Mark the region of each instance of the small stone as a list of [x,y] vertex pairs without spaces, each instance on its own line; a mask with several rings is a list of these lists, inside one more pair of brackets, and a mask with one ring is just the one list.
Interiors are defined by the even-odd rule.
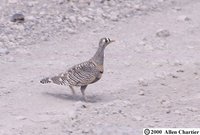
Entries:
[[178,17],[177,20],[180,21],[188,21],[192,20],[188,17],[184,15],[182,15]]
[[167,115],[168,114],[171,113],[171,110],[166,110]]
[[193,112],[197,112],[198,110],[198,108],[192,107],[187,107],[186,109],[189,111]]
[[140,90],[139,93],[139,95],[144,96],[145,94],[143,90]]
[[180,7],[174,7],[173,9],[177,11],[181,11],[183,9]]
[[12,16],[10,21],[13,22],[23,23],[25,20],[25,19],[24,15],[20,13],[17,13]]
[[26,19],[31,21],[36,20],[34,16],[27,16]]
[[160,102],[163,106],[163,107],[167,108],[171,108],[171,102],[164,99],[163,98]]
[[183,65],[181,61],[176,60],[172,65],[175,66],[182,66]]
[[185,71],[181,69],[180,69],[175,72],[182,73]]
[[16,119],[19,120],[25,120],[28,119],[24,116],[17,116]]
[[133,119],[137,121],[142,121],[144,119],[140,116],[134,116]]
[[146,44],[146,42],[144,41],[140,41],[138,44],[141,46],[145,46]]
[[157,37],[162,37],[163,38],[171,36],[170,35],[170,34],[169,30],[163,29],[161,29],[157,31],[156,34]]
[[73,34],[77,33],[77,31],[73,29],[69,28],[65,28],[65,32],[66,30],[69,34]]
[[178,76],[174,75],[172,75],[172,78],[178,78]]
[[76,23],[77,19],[75,16],[70,16],[68,19],[71,21],[69,22]]
[[31,52],[27,50],[20,48],[21,49],[16,49],[16,51],[17,53],[22,54],[29,55],[30,57],[31,53]]
[[175,110],[174,113],[180,115],[183,113],[179,110]]
[[128,62],[124,62],[124,64],[126,67],[130,67],[131,65],[132,64]]
[[63,4],[65,3],[65,0],[58,0],[58,4],[62,5]]
[[9,50],[6,48],[0,48],[0,56],[4,55],[9,54]]
[[89,18],[85,17],[78,17],[78,21],[84,24],[89,21]]
[[38,1],[27,1],[28,3],[26,4],[30,7],[32,7],[39,3]]
[[142,6],[138,4],[136,5],[134,5],[134,9],[139,11],[142,10]]
[[145,79],[141,78],[143,79],[139,79],[138,82],[140,86],[148,86],[148,83]]
[[16,59],[15,61],[14,57],[11,56],[6,59],[8,62],[16,62]]
[[15,4],[19,1],[17,0],[8,0],[8,3],[13,4]]

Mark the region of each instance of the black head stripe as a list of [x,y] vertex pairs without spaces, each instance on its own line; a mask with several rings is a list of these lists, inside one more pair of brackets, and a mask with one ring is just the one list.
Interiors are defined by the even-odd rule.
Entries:
[[106,44],[108,41],[106,37],[105,40]]
[[105,38],[105,42],[107,43],[111,41],[110,40],[109,38]]

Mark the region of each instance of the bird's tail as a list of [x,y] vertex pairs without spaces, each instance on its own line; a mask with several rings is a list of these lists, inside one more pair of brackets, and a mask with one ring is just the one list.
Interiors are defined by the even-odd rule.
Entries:
[[41,80],[40,79],[40,83],[44,84],[49,83],[54,83],[60,85],[66,85],[67,81],[65,76],[62,74],[60,74],[60,75],[52,77],[48,77]]

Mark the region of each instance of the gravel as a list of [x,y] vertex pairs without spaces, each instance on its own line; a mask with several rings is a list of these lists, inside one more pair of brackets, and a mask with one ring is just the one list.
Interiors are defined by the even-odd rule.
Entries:
[[[29,1],[11,0],[8,1],[3,1],[1,5],[0,12],[1,19],[0,22],[0,30],[1,28],[0,37],[0,41],[5,45],[10,48],[15,48],[19,46],[25,45],[31,45],[43,41],[47,41],[57,37],[61,37],[65,38],[71,34],[75,34],[79,31],[81,27],[86,26],[90,26],[90,23],[99,23],[99,27],[110,21],[115,22],[134,15],[139,14],[145,14],[150,10],[154,10],[160,2],[156,0],[147,1],[143,0],[124,0],[126,1],[118,0],[61,0],[39,1],[31,0]],[[21,24],[12,23],[17,22]]]

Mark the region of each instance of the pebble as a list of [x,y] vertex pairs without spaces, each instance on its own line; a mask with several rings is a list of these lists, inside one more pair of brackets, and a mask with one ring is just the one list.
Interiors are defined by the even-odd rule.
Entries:
[[180,69],[175,72],[182,73],[185,71],[181,69]]
[[24,15],[20,13],[17,13],[12,16],[10,21],[13,22],[23,23],[25,20],[25,19]]
[[16,62],[15,58],[11,56],[9,57],[7,57],[6,60],[8,62]]
[[183,64],[181,61],[177,60],[173,63],[171,64],[174,66],[182,66]]
[[171,113],[171,110],[167,109],[169,110],[166,110],[167,115],[168,114]]
[[189,111],[194,112],[198,112],[198,108],[192,107],[187,107],[186,109]]
[[139,93],[139,95],[144,96],[145,94],[143,90],[140,90]]
[[143,120],[142,116],[135,116],[134,115],[133,120],[139,121],[142,121]]
[[148,84],[147,80],[146,80],[142,78],[138,80],[138,84],[141,86],[146,86],[144,87],[148,86]]
[[25,120],[28,119],[24,116],[17,116],[16,119],[19,120]]
[[20,54],[22,54],[29,55],[30,57],[31,53],[31,52],[25,49],[19,48],[15,50],[17,51],[16,52]]
[[17,0],[8,0],[8,3],[11,4],[15,4],[19,1]]
[[181,11],[183,9],[180,7],[174,7],[173,9],[177,11]]
[[184,15],[182,15],[178,17],[177,20],[180,21],[188,21],[192,20],[188,17]]
[[36,1],[28,1],[27,5],[30,7],[32,7],[38,4],[40,2]]
[[170,34],[169,30],[165,29],[161,29],[157,31],[156,34],[157,37],[165,38],[170,36]]
[[182,112],[179,110],[175,110],[174,113],[180,115],[182,115]]
[[171,108],[171,102],[167,100],[163,99],[159,102],[163,105],[163,107],[167,108]]
[[9,54],[9,50],[6,48],[0,48],[0,56],[4,55]]

